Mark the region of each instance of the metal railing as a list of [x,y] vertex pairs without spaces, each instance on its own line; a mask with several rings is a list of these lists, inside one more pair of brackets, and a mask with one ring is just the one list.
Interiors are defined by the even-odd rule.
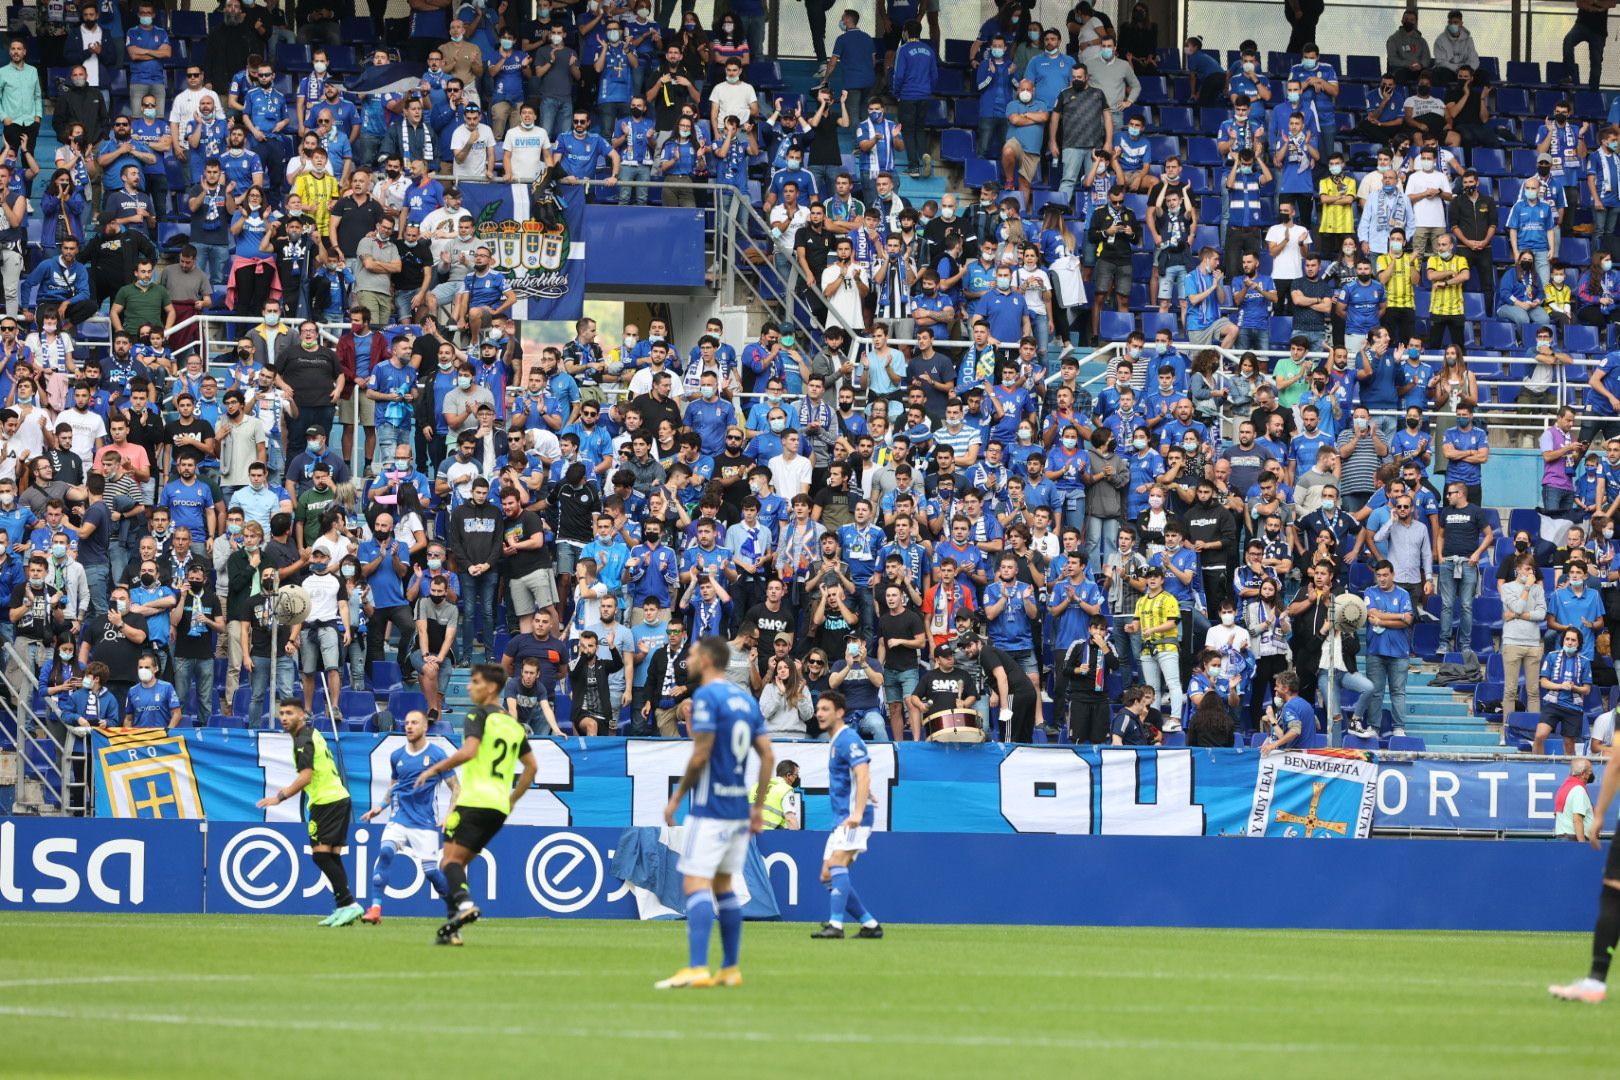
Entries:
[[[76,737],[65,730],[62,739],[52,732],[50,724],[33,709],[33,695],[38,687],[23,674],[32,675],[34,668],[11,641],[0,640],[0,687],[13,703],[13,712],[0,707],[0,730],[16,749],[19,760],[19,780],[16,807],[28,812],[43,814],[85,814],[90,810],[85,779],[87,762],[81,749],[76,753],[73,747]],[[43,795],[38,800],[31,798],[29,783],[37,783]]]

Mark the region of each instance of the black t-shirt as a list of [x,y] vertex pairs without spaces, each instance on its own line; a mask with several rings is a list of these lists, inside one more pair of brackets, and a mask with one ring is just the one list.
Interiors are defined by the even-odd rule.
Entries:
[[26,581],[15,586],[10,596],[10,606],[14,608],[27,602],[28,607],[21,617],[13,622],[17,636],[40,641],[51,640],[63,614],[60,610],[65,604],[65,598],[61,591],[46,582],[33,590]]
[[200,594],[183,592],[180,598],[181,617],[171,636],[174,654],[177,658],[192,659],[211,658],[214,654],[214,633],[202,620],[196,619],[196,613],[200,611],[207,620],[219,617],[221,608],[216,590],[205,584]]
[[970,678],[958,668],[948,673],[935,667],[921,674],[916,694],[925,704],[925,712],[930,714],[941,711],[949,711],[958,708],[959,702],[969,695]]
[[[878,616],[879,640],[900,639],[913,639],[925,636],[925,628],[921,615],[914,610],[907,609],[895,616],[886,612]],[[890,645],[882,662],[886,669],[900,671],[916,669],[919,661],[919,650],[915,647]]]
[[[249,620],[250,632],[250,654],[254,657],[268,657],[271,651],[270,618],[270,596],[264,595],[252,605],[252,615]],[[281,630],[278,635],[283,644],[287,637],[286,630]]]
[[135,613],[123,615],[123,627],[112,624],[106,616],[100,616],[90,622],[83,639],[91,644],[90,661],[107,664],[110,674],[109,682],[117,684],[134,684],[140,654],[149,648],[145,641],[139,644],[129,641],[124,628],[132,628],[145,632],[147,625],[146,617]]
[[805,261],[813,276],[818,281],[827,264],[834,234],[824,228],[819,232],[807,226],[798,231],[795,238],[796,250],[800,249],[804,250]]
[[[552,554],[547,546],[534,549],[523,549],[510,556],[502,556],[503,569],[508,578],[519,578],[552,565]],[[519,542],[543,533],[543,524],[538,515],[531,511],[524,510],[514,519],[503,516],[500,526],[505,542]]]
[[1443,532],[1442,557],[1469,556],[1479,547],[1482,535],[1489,523],[1485,513],[1478,505],[1468,504],[1460,508],[1447,505],[1440,509],[1440,525]]
[[346,259],[355,259],[359,242],[368,234],[374,231],[384,212],[376,199],[368,198],[363,205],[356,203],[352,196],[345,195],[330,206],[330,215],[336,222],[336,233],[339,247]]
[[396,290],[404,292],[414,292],[421,287],[428,268],[432,266],[434,260],[431,245],[428,240],[419,240],[414,246],[403,241],[395,241],[399,250],[402,268],[398,274],[393,275],[392,280]]
[[747,473],[755,464],[753,460],[742,454],[723,453],[713,459],[713,478],[717,480],[725,479],[735,475],[739,477],[737,481],[722,489],[726,505],[735,509],[740,516],[741,501],[750,493],[745,478]]
[[758,625],[761,643],[773,641],[777,633],[784,632],[794,634],[797,620],[795,614],[784,603],[779,611],[772,611],[765,603],[760,603],[747,612],[745,618],[753,621]]
[[277,359],[273,368],[292,389],[294,402],[300,409],[331,405],[331,393],[342,373],[342,368],[334,352],[322,345],[308,350],[298,343]]
[[984,680],[986,688],[999,688],[997,683],[992,679],[993,672],[998,669],[1004,669],[1009,692],[1013,698],[1030,699],[1035,697],[1034,686],[1021,666],[1013,662],[1007,654],[995,646],[986,643],[982,648],[979,658],[980,667],[985,676]]
[[216,434],[211,424],[196,414],[188,421],[177,418],[166,423],[164,430],[164,441],[172,446],[178,445],[177,441],[183,438],[188,440],[193,438],[202,440],[213,439]]

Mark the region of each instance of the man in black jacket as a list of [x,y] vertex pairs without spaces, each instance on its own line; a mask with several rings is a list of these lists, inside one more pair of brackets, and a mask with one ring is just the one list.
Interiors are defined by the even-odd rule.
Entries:
[[75,65],[70,72],[70,85],[55,95],[52,125],[59,141],[66,144],[70,127],[76,123],[83,125],[86,141],[79,149],[84,152],[99,145],[105,138],[110,126],[110,117],[103,90],[88,84],[85,70],[82,65]]
[[473,480],[469,500],[452,512],[449,528],[449,547],[454,566],[459,574],[461,613],[461,636],[463,640],[483,642],[487,648],[492,644],[495,631],[494,608],[497,578],[494,566],[501,553],[500,511],[488,501],[489,480],[479,475]]
[[91,276],[93,295],[97,302],[113,296],[121,288],[134,280],[136,264],[140,261],[157,262],[158,254],[152,240],[139,231],[129,230],[118,224],[115,214],[108,212],[100,216],[101,229],[89,242],[81,257]]
[[249,56],[264,53],[268,40],[260,22],[245,20],[242,0],[225,0],[222,6],[223,21],[210,32],[206,40],[205,61],[203,67],[207,77],[207,82],[223,100],[229,91],[231,79],[247,66]]
[[1116,183],[1110,190],[1107,205],[1097,207],[1090,216],[1087,233],[1089,243],[1095,246],[1098,252],[1093,276],[1092,332],[1094,339],[1098,332],[1100,313],[1110,292],[1114,294],[1117,311],[1126,312],[1132,281],[1132,254],[1141,237],[1141,225],[1133,210],[1125,205],[1125,187]]
[[581,632],[576,644],[577,654],[571,666],[569,675],[572,703],[571,723],[580,736],[615,735],[615,722],[619,710],[610,685],[610,676],[624,667],[624,658],[618,649],[608,645],[606,658],[599,654],[599,638],[596,632],[588,630]]
[[640,734],[656,722],[658,734],[664,737],[675,737],[678,733],[678,724],[692,691],[687,672],[690,644],[686,637],[684,616],[672,612],[666,628],[667,643],[649,657],[645,687],[646,701],[641,707],[640,715],[633,718],[634,733]]
[[1183,515],[1187,530],[1187,544],[1197,552],[1202,570],[1205,600],[1210,611],[1217,610],[1222,600],[1231,598],[1230,571],[1237,546],[1238,525],[1232,513],[1215,500],[1215,484],[1207,479],[1198,482],[1196,501]]

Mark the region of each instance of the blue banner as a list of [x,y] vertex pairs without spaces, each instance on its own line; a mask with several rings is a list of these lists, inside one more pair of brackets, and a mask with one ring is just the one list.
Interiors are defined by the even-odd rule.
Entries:
[[[1123,835],[1306,835],[1331,839],[1363,837],[1369,832],[1376,767],[1364,757],[1297,753],[1262,756],[1255,750],[1097,748],[883,743],[869,747],[879,831]],[[512,824],[578,828],[658,827],[671,786],[685,770],[690,743],[657,739],[533,739],[539,770],[535,786],[516,809]],[[297,801],[260,810],[255,803],[293,780],[290,738],[281,732],[204,729],[184,733],[185,761],[203,814],[212,821],[297,822]],[[400,735],[346,734],[331,740],[358,813],[383,802],[390,782],[389,757],[405,741]],[[800,765],[807,828],[825,830],[833,824],[827,792],[827,743],[779,742],[776,756]],[[97,805],[101,812],[167,818],[178,816],[172,800],[123,793],[132,784],[140,785],[154,765],[137,754],[133,781],[117,769],[97,769]],[[111,755],[116,767],[129,755]],[[450,739],[433,739],[453,751]]]
[[[1181,837],[948,835],[876,834],[855,870],[863,901],[885,923],[1124,925],[1340,929],[1584,930],[1590,926],[1593,899],[1588,888],[1547,888],[1547,882],[1590,883],[1600,875],[1604,857],[1585,844],[1377,839],[1363,844],[1328,845],[1261,838],[1241,845]],[[297,825],[209,823],[205,843],[199,823],[43,818],[0,821],[0,909],[316,915],[331,911],[331,893],[308,857],[308,834]],[[490,917],[638,918],[636,894],[612,872],[623,830],[507,827],[471,866],[470,888]],[[759,870],[741,884],[771,894],[782,919],[814,924],[827,916],[827,892],[818,880],[825,835],[817,832],[772,832],[757,837]],[[364,824],[354,828],[344,862],[363,902],[379,901],[387,914],[438,917],[444,909],[412,861],[396,857],[392,879],[381,897],[373,896],[369,876],[381,830]],[[671,958],[684,955],[684,936],[670,928]]]
[[98,912],[125,911],[192,913],[203,910],[204,896],[202,827],[197,822],[16,817],[0,819],[0,909],[49,910]]
[[586,283],[586,251],[583,199],[562,200],[544,193],[539,185],[462,183],[463,205],[474,217],[476,238],[491,247],[495,268],[505,274],[518,299],[510,314],[518,320],[572,321],[582,317]]

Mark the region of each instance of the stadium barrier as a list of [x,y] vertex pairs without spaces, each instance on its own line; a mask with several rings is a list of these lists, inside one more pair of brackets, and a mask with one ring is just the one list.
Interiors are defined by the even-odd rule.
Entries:
[[[1312,838],[1352,838],[1386,830],[1548,837],[1553,830],[1553,799],[1569,768],[1555,760],[1482,756],[1469,759],[1405,754],[1289,753],[1263,756],[1255,749],[1188,749],[871,743],[876,830],[902,833],[1237,836],[1308,834]],[[203,817],[215,822],[292,823],[299,819],[296,801],[261,810],[256,802],[293,780],[290,738],[278,730],[203,729],[147,733],[114,741],[95,735],[95,805],[102,816],[152,818]],[[533,739],[539,771],[534,789],[519,805],[512,824],[552,827],[618,828],[661,825],[665,800],[691,755],[685,740],[600,738]],[[402,735],[344,734],[329,738],[358,812],[387,802],[391,755],[405,742]],[[827,791],[827,743],[777,741],[777,758],[800,764],[807,829],[833,826]],[[450,739],[434,737],[445,749],[455,749]]]
[[[1237,845],[1183,837],[1017,837],[893,834],[875,837],[857,869],[862,898],[885,922],[1342,929],[1584,930],[1590,922],[1590,882],[1599,874],[1603,856],[1584,845],[1467,841],[1386,840],[1363,844],[1328,845],[1272,839]],[[302,825],[72,819],[0,819],[0,910],[325,915],[332,907],[328,886],[307,856],[307,834]],[[637,918],[631,890],[609,870],[622,831],[508,826],[472,865],[470,883],[486,915],[499,918]],[[824,836],[814,833],[763,833],[756,842],[783,920],[815,923],[826,917],[826,895],[818,880]],[[435,917],[444,910],[417,867],[400,859],[382,901],[390,914]],[[372,903],[369,871],[381,830],[374,825],[354,828],[345,861],[361,902]],[[1547,887],[1552,883],[1582,883],[1580,888]]]

